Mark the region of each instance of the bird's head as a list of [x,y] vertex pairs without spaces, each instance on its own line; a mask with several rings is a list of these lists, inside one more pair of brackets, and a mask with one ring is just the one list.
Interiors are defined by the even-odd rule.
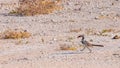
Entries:
[[84,37],[84,35],[80,35],[78,36],[77,37],[77,38]]

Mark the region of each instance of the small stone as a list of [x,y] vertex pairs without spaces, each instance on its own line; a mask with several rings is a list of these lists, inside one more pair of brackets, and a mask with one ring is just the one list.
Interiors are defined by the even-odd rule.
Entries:
[[90,38],[90,42],[93,42],[92,38],[91,40]]
[[120,36],[116,35],[111,39],[120,39]]

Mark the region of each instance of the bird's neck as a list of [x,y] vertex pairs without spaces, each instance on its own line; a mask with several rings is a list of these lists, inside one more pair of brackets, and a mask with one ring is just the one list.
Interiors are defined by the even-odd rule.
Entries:
[[84,41],[84,36],[82,36],[82,41]]

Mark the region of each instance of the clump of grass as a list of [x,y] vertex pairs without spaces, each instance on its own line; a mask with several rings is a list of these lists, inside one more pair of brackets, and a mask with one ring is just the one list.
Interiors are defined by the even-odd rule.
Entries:
[[10,30],[5,30],[5,31],[1,33],[0,37],[2,38],[0,39],[19,39],[24,38],[28,38],[32,35],[28,32],[26,31],[28,30],[15,29],[11,30],[13,29],[8,29]]
[[10,13],[9,11],[9,14],[18,14],[18,12],[14,10],[13,9]]
[[21,39],[15,42],[16,45],[26,44],[31,43],[27,40],[21,40]]
[[60,45],[60,50],[73,50],[71,51],[77,50],[77,48],[69,45],[63,44]]
[[102,29],[104,30],[100,31],[98,35],[105,36],[109,36],[109,33],[114,32],[116,31],[113,29]]
[[96,32],[94,30],[89,28],[90,29],[86,29],[85,33],[88,35],[93,34]]
[[115,30],[112,29],[104,29],[104,31],[103,29],[101,33],[111,32]]
[[61,4],[61,0],[19,0],[19,7],[9,13],[11,14],[15,14],[19,15],[30,16],[40,14],[48,14],[54,12],[56,10],[60,10],[62,8],[60,4]]
[[77,33],[81,31],[81,29],[71,29],[70,32],[76,32]]

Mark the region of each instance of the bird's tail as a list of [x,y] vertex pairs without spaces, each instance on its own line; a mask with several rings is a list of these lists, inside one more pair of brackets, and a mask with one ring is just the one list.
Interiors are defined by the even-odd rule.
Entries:
[[92,44],[93,46],[104,47],[103,45],[98,45]]

